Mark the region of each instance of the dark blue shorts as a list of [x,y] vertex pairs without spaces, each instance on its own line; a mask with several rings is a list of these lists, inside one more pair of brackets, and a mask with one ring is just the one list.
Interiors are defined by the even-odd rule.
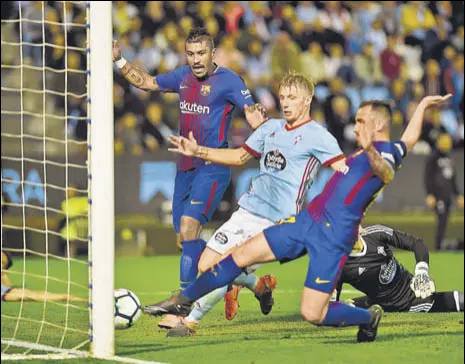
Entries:
[[180,226],[181,216],[188,216],[197,220],[203,225],[209,221],[217,208],[231,180],[231,172],[229,167],[210,164],[211,165],[205,165],[190,171],[177,171],[173,199],[173,224],[176,232],[180,233]]
[[309,256],[309,265],[305,282],[305,287],[311,288],[326,293],[331,294],[335,288],[338,281],[344,265],[348,258],[348,254],[333,242],[332,236],[331,225],[327,226],[325,222],[319,223],[315,222],[305,208],[301,213],[286,220],[282,223],[268,228],[264,230],[264,234],[270,247],[278,261],[288,261],[293,260],[303,255],[306,249]]

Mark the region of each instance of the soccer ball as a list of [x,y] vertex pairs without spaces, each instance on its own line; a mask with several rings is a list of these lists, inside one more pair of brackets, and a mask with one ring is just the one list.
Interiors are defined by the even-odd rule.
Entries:
[[135,322],[137,321],[141,314],[140,302],[138,298],[134,293],[129,290],[125,289],[115,289],[114,292],[115,308],[114,323],[116,329],[126,329],[134,325]]

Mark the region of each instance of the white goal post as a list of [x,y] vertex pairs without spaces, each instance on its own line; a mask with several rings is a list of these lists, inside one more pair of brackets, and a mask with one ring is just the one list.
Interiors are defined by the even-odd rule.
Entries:
[[[58,1],[56,8],[50,8],[47,2],[17,2],[13,5],[17,18],[2,18],[2,222],[2,250],[13,254],[14,268],[4,272],[2,267],[2,292],[4,273],[11,277],[14,288],[22,292],[35,286],[46,293],[42,303],[34,304],[27,303],[24,295],[15,303],[2,302],[2,360],[49,359],[63,359],[86,356],[129,362],[138,360],[115,357],[114,320],[114,137],[113,104],[112,21],[112,1]],[[70,255],[70,228],[64,234],[50,226],[53,217],[66,212],[65,222],[70,223],[68,190],[86,195],[88,209],[81,216],[86,224],[85,232],[75,239],[88,247],[88,261]],[[71,98],[84,102],[84,113],[72,118],[87,123],[87,140],[78,140],[70,137],[69,123],[71,111],[68,105]],[[53,302],[47,298],[59,283],[68,298],[62,302]],[[87,146],[87,157],[79,165],[70,160],[71,150],[81,150]],[[79,29],[83,38],[82,45],[68,44],[69,29]],[[59,237],[64,240],[66,255],[55,253],[51,241]],[[79,93],[73,91],[73,75],[81,76],[86,91]],[[81,298],[89,295],[89,303],[73,304],[69,298],[77,289]],[[73,187],[71,175],[82,173],[86,186]],[[6,232],[17,232],[17,245],[12,245],[3,238]],[[69,17],[75,5],[83,15],[80,23]],[[85,60],[86,68],[70,65],[73,56]],[[48,60],[60,54],[64,63],[60,66],[50,65]],[[16,211],[16,216],[3,216],[3,206]],[[50,194],[63,194],[65,201],[51,201]],[[55,101],[54,97],[64,102],[61,108],[50,107]],[[3,200],[4,192],[14,195],[14,200]],[[55,266],[61,266],[66,277],[55,272]],[[31,164],[34,178],[28,179],[28,170]],[[36,192],[29,201],[29,190]],[[52,168],[59,169],[59,173],[50,173]],[[27,33],[34,30],[36,38]],[[40,238],[31,239],[31,233]],[[35,243],[39,240],[44,242],[39,246]],[[60,181],[53,180],[58,174]]]
[[113,99],[112,30],[112,1],[91,1],[90,6],[90,103],[90,122],[91,128],[90,159],[91,233],[90,237],[92,249],[90,258],[92,275],[92,344],[91,348],[93,356],[103,358],[114,356],[114,312],[108,307],[114,307],[113,291],[114,287],[114,142]]

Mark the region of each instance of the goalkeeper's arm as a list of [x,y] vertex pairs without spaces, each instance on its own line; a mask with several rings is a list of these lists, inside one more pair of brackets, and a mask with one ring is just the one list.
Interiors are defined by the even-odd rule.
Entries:
[[400,231],[387,228],[384,232],[381,233],[383,242],[397,248],[414,252],[416,261],[414,276],[411,281],[410,287],[414,292],[416,297],[420,298],[425,298],[431,295],[435,292],[435,284],[429,274],[429,252],[427,247],[423,240]]
[[122,57],[118,42],[115,39],[113,42],[113,60],[119,69],[121,73],[128,82],[134,86],[140,89],[147,91],[159,91],[160,88],[156,81],[156,78],[150,75],[139,68],[131,64],[126,60]]

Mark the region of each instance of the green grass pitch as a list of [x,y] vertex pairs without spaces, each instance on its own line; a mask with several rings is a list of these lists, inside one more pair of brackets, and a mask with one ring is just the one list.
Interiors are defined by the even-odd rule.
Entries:
[[[306,272],[307,258],[303,258],[298,261],[282,265],[276,263],[263,265],[257,274],[273,273],[278,277],[278,286],[275,292],[275,306],[269,316],[261,316],[257,300],[244,288],[239,295],[240,309],[238,316],[232,321],[225,321],[223,312],[224,306],[220,303],[202,322],[195,337],[165,339],[165,333],[157,328],[155,319],[144,315],[131,329],[116,332],[116,355],[138,359],[170,363],[374,363],[464,363],[464,314],[386,314],[380,326],[377,342],[359,345],[355,341],[357,328],[317,328],[303,321],[299,315],[300,297]],[[166,298],[178,285],[179,257],[175,256],[120,258],[116,260],[116,287],[129,289],[135,292],[144,305]],[[444,291],[464,288],[464,253],[432,253],[431,258],[431,273],[436,282],[437,290]],[[18,339],[36,342],[43,317],[50,323],[65,326],[66,307],[48,304],[45,310],[43,303],[25,303],[21,312],[22,316],[39,322],[20,321],[16,335]],[[18,303],[2,303],[2,338],[11,337],[18,321],[3,315],[16,317],[21,309]],[[63,337],[63,330],[46,324],[38,342],[45,345],[58,345]],[[68,311],[69,327],[86,331],[89,316],[86,311],[73,308]],[[67,264],[59,261],[50,261],[48,274],[63,279],[68,275]],[[87,277],[86,265],[71,264],[71,280],[85,285]],[[45,265],[42,260],[30,258],[27,262],[26,272],[38,275],[45,274]],[[86,334],[66,330],[64,342],[71,345],[86,340]],[[411,269],[414,265],[414,254],[399,252],[396,257]],[[35,289],[44,289],[45,280],[28,276],[26,286]],[[54,291],[66,291],[66,284],[49,281],[49,290]],[[109,363],[105,361],[85,359],[67,360],[66,363]],[[87,296],[87,289],[72,287],[72,294]],[[17,272],[23,272],[22,261],[18,257],[12,269]],[[342,298],[358,295],[348,284]],[[21,283],[20,276],[14,274],[10,277],[17,286]],[[7,353],[12,353],[16,350],[9,347]],[[30,363],[47,362],[35,360]]]

